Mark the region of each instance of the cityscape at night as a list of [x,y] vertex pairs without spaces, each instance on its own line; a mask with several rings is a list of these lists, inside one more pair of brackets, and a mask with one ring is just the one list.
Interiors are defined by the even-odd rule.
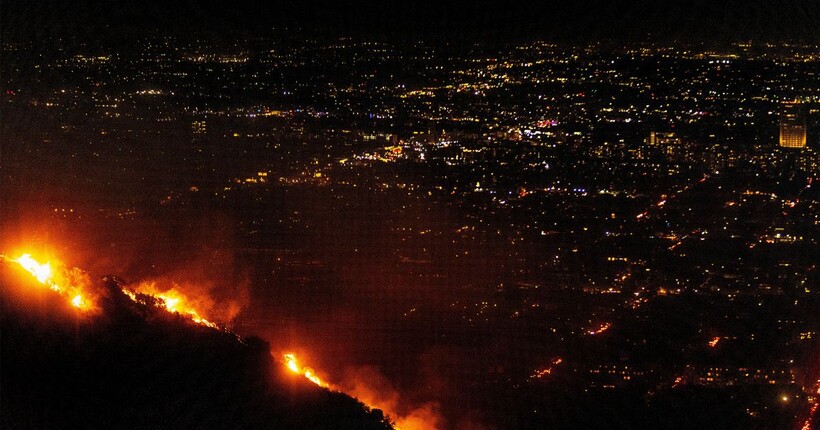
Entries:
[[724,8],[702,2],[546,2],[539,6],[470,5],[308,4],[189,2],[119,6],[108,2],[3,2],[0,17],[0,424],[3,428],[252,429],[759,429],[810,430],[820,428],[820,153],[820,2],[795,0],[727,2]]

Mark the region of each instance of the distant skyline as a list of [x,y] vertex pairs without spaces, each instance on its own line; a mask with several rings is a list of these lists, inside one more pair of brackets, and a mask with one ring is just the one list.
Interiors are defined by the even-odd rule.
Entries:
[[800,0],[655,1],[641,0],[596,0],[521,2],[437,2],[426,0],[419,2],[381,2],[369,0],[287,2],[283,1],[153,1],[129,2],[76,0],[38,1],[0,1],[3,40],[45,40],[55,37],[76,37],[89,40],[162,34],[185,34],[224,37],[239,35],[265,36],[273,29],[299,30],[311,35],[335,37],[344,36],[382,37],[399,39],[442,38],[449,40],[501,41],[525,39],[542,39],[575,42],[610,41],[639,41],[730,42],[739,40],[820,42],[820,2]]

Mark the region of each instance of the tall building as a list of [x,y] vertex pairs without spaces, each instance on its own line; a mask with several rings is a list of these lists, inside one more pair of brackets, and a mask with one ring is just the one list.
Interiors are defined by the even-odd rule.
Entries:
[[780,131],[779,146],[787,148],[805,148],[807,140],[807,130],[805,113],[800,102],[789,102],[782,105],[780,120]]

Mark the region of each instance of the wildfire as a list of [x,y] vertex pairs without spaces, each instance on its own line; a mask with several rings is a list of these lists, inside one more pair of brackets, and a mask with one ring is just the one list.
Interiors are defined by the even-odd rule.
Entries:
[[562,363],[564,359],[560,358],[556,358],[551,364],[551,366],[535,371],[531,376],[530,374],[530,379],[540,379],[545,377],[549,375],[553,372],[554,367]]
[[815,415],[820,407],[820,403],[815,403],[811,408],[808,416],[800,430],[812,430],[813,428]]
[[[22,254],[18,257],[12,258],[0,254],[0,261],[17,264],[41,284],[66,298],[70,305],[81,311],[97,310],[94,300],[97,296],[91,288],[93,284],[89,281],[87,273],[75,268],[69,269],[59,261],[55,260],[40,262],[29,254]],[[185,316],[194,322],[211,328],[220,329],[218,325],[202,316],[201,309],[209,309],[210,302],[192,299],[181,292],[178,285],[174,284],[172,288],[163,290],[153,282],[143,282],[135,285],[120,286],[122,293],[136,303],[160,305],[165,311]],[[294,353],[287,353],[282,356],[288,370],[305,378],[320,387],[341,392],[342,388],[330,384],[319,377],[314,369],[301,365]],[[435,421],[436,417],[430,418],[421,409],[403,417],[398,415],[398,424],[394,428],[407,430],[419,428],[431,428],[429,422]],[[394,412],[397,406],[389,402],[382,409],[389,413]],[[383,402],[378,399],[361,399],[370,404]],[[550,373],[551,369],[536,377],[542,377]],[[560,364],[561,358],[553,362],[553,366]]]
[[38,261],[29,254],[23,254],[16,258],[1,257],[4,261],[15,263],[28,272],[40,283],[60,294],[69,298],[69,303],[76,308],[83,311],[88,311],[94,308],[93,303],[88,299],[84,289],[86,284],[78,269],[68,270],[60,262],[55,262],[56,269],[52,267],[52,262],[48,262],[42,263]]
[[[88,311],[95,308],[94,303],[91,299],[88,290],[89,283],[85,274],[78,269],[68,269],[59,261],[40,262],[29,254],[23,254],[16,258],[0,256],[6,262],[15,263],[28,272],[40,283],[54,291],[66,297],[72,306],[83,311]],[[203,317],[194,305],[192,301],[175,288],[165,291],[159,291],[153,283],[141,283],[134,292],[126,288],[122,288],[123,293],[136,302],[143,302],[138,299],[137,293],[153,297],[169,312],[187,316],[195,323],[214,328],[218,328],[217,324]]]
[[84,306],[84,301],[82,296],[80,295],[76,295],[71,301],[72,305],[76,307],[81,308]]
[[156,287],[155,283],[142,283],[137,286],[135,291],[123,288],[124,293],[135,302],[141,302],[136,294],[143,294],[152,297],[158,301],[168,312],[188,316],[193,322],[213,328],[219,328],[217,324],[203,317],[189,298],[175,288],[170,289],[166,291],[161,291]]
[[10,260],[17,263],[22,267],[33,275],[40,283],[48,285],[54,289],[53,281],[51,281],[52,275],[52,271],[49,263],[40,263],[38,262],[28,254],[24,254],[16,259]]
[[294,373],[301,375],[315,384],[321,387],[327,388],[331,388],[330,385],[322,380],[316,375],[314,370],[308,367],[304,367],[300,366],[297,359],[293,353],[286,353],[283,357],[287,368]]

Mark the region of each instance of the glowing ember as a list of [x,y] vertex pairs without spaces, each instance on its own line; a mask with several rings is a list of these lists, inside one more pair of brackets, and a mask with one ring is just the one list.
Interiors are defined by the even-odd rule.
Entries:
[[296,359],[295,355],[291,353],[286,353],[283,357],[287,368],[294,373],[299,374],[303,376],[318,386],[326,388],[330,388],[330,385],[319,378],[311,368],[302,367],[298,364],[298,360]]
[[815,416],[818,412],[818,408],[820,407],[820,403],[815,403],[810,409],[808,417],[801,428],[801,430],[812,430],[814,427],[814,420]]
[[609,329],[611,328],[612,324],[608,322],[607,322],[595,329],[587,331],[588,336],[589,335],[597,335],[605,332]]
[[530,379],[540,379],[545,377],[551,374],[555,366],[559,365],[563,362],[563,358],[558,358],[553,361],[551,366],[543,369],[537,370],[530,376]]
[[719,342],[720,341],[720,337],[715,337],[709,341],[708,344],[710,348],[715,348]]
[[86,283],[81,271],[77,269],[68,270],[62,264],[49,262],[42,263],[38,261],[29,254],[23,254],[16,258],[1,257],[4,261],[15,263],[28,272],[40,283],[54,291],[68,297],[71,305],[81,310],[87,311],[93,309],[93,303],[87,300],[84,291]]

